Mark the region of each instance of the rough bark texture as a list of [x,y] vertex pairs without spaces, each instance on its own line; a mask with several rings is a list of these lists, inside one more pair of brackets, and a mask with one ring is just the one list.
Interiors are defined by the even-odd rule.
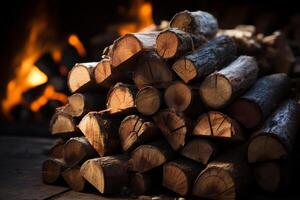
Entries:
[[221,36],[212,40],[205,44],[200,48],[183,57],[177,61],[173,64],[172,68],[175,72],[183,81],[187,83],[194,79],[200,79],[204,77],[218,69],[223,68],[225,63],[230,61],[234,58],[236,51],[236,47],[234,41],[230,38],[226,36]]
[[234,118],[241,123],[247,128],[253,128],[259,125],[274,109],[280,102],[288,93],[290,84],[289,77],[285,74],[275,74],[263,77],[258,80],[249,91],[239,98],[230,106],[229,110],[229,114]]
[[288,154],[292,149],[298,132],[299,125],[299,106],[296,101],[292,100],[287,100],[277,109],[274,112],[266,121],[262,127],[254,134],[250,140],[248,148],[248,162],[252,163],[256,162],[272,160],[286,158]]
[[254,57],[246,56],[240,56],[234,61],[225,68],[224,68],[219,71],[212,74],[205,78],[200,87],[199,92],[203,102],[209,107],[216,109],[221,108],[227,105],[237,96],[250,87],[255,81],[257,77],[258,73],[258,67],[256,61]]
[[141,88],[138,92],[135,98],[135,105],[138,111],[139,112],[144,115],[152,115],[156,113],[159,109],[162,103],[161,96],[162,96],[160,91],[154,87],[150,86],[146,86],[146,87]]

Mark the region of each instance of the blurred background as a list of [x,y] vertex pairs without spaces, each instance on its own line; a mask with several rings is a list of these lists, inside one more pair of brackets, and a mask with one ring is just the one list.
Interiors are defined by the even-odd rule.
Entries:
[[270,34],[276,30],[283,30],[296,57],[300,57],[300,13],[296,1],[273,1],[269,3],[260,1],[237,1],[199,0],[130,0],[126,1],[122,0],[94,1],[89,0],[81,1],[37,0],[29,0],[25,1],[11,0],[1,6],[1,20],[0,87],[1,91],[0,96],[1,108],[0,119],[0,134],[5,135],[13,135],[50,136],[47,130],[49,121],[56,107],[60,106],[66,103],[69,93],[66,82],[68,72],[76,62],[99,61],[104,48],[112,43],[116,38],[129,32],[135,32],[144,30],[163,29],[174,14],[185,9],[192,11],[201,9],[210,12],[218,19],[220,28],[225,29],[233,28],[240,24],[254,24],[258,33]]

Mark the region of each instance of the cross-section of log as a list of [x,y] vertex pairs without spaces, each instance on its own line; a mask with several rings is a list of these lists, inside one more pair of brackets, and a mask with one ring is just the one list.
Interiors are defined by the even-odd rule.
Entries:
[[112,75],[111,58],[108,56],[106,56],[99,62],[94,71],[95,80],[97,84],[101,85],[108,88],[112,86],[114,84],[111,84],[107,81]]
[[68,103],[63,110],[66,113],[74,117],[80,117],[82,116],[88,112],[94,110],[101,110],[105,108],[106,96],[104,95],[88,93],[76,93],[68,97]]
[[130,33],[123,36],[118,39],[114,42],[112,47],[109,53],[109,55],[112,59],[112,66],[115,67],[119,65],[137,54],[143,50],[153,50],[155,49],[156,39],[158,32],[143,32],[139,33]]
[[216,19],[209,13],[203,11],[199,11],[191,12],[186,10],[176,14],[172,19],[170,23],[170,27],[175,27],[192,34],[197,36],[202,35],[210,39],[214,37],[216,34],[218,30],[218,23]]
[[206,139],[202,139],[196,138],[190,141],[181,149],[180,154],[186,157],[199,163],[201,163],[205,165],[215,156],[217,149],[216,151],[216,146],[210,141]]
[[98,158],[87,160],[81,167],[80,172],[83,177],[100,192],[103,194],[120,194],[123,188],[127,186],[129,179],[129,175],[127,171],[128,169],[128,158],[124,155],[117,155],[113,156],[109,156]]
[[290,81],[288,75],[281,73],[283,74],[275,74],[263,77],[258,80],[249,91],[239,98],[230,106],[229,111],[230,116],[231,116],[242,124],[247,128],[253,128],[259,125],[272,111],[278,104],[287,94],[289,90]]
[[267,162],[259,163],[255,165],[254,169],[254,173],[255,179],[259,186],[263,189],[269,192],[274,192],[278,191],[281,187],[286,185],[288,182],[288,175],[287,170],[285,167],[274,161],[269,161]]
[[119,135],[122,147],[124,151],[131,151],[138,146],[147,142],[152,141],[156,139],[158,139],[161,134],[160,130],[156,127],[154,123],[144,118],[137,115],[129,115],[131,116],[127,116],[124,120],[123,119],[119,128]]
[[63,159],[64,153],[63,154],[64,149],[64,146],[65,142],[61,139],[60,139],[51,147],[50,151],[49,156],[54,159]]
[[63,160],[55,159],[47,159],[47,160],[43,162],[42,169],[42,174],[43,182],[46,183],[50,184],[57,183],[61,181],[61,173],[66,167],[65,162],[64,164]]
[[141,173],[146,172],[156,167],[160,166],[166,162],[174,157],[174,153],[170,146],[165,142],[163,141],[158,141],[148,144],[142,145],[137,148],[132,152],[131,157],[129,161],[130,165],[130,170],[135,172],[139,172]]
[[225,63],[231,61],[235,55],[236,51],[236,47],[234,41],[230,38],[226,36],[220,36],[208,42],[201,47],[187,55],[181,58],[173,64],[172,68],[179,77],[186,83],[187,83],[194,79],[200,79],[220,68],[224,67]]
[[75,65],[71,70],[68,75],[68,86],[70,90],[72,93],[77,92],[85,92],[85,91],[97,88],[97,85],[94,78],[94,70],[96,66],[99,63],[95,62],[90,62],[92,63],[80,63]]
[[182,196],[185,196],[189,194],[193,186],[193,183],[195,180],[200,171],[204,168],[202,165],[196,163],[196,162],[184,158],[181,158],[165,163],[163,167],[163,178],[162,185],[165,187]]
[[221,108],[227,105],[234,98],[250,87],[255,81],[257,77],[258,73],[258,69],[256,61],[254,57],[246,56],[240,56],[238,58],[225,68],[224,68],[219,71],[209,75],[202,83],[199,89],[199,91],[202,101],[209,107],[216,109]]
[[209,112],[202,115],[201,115],[197,121],[195,128],[194,126],[193,134],[195,135],[211,137],[216,138],[229,139],[236,140],[240,140],[244,139],[241,129],[237,122],[226,115],[220,112],[216,111],[209,111]]
[[80,168],[78,167],[71,167],[73,168],[69,168],[63,171],[61,175],[69,187],[73,190],[78,192],[83,191],[86,187],[87,184],[85,180],[81,175],[80,172]]
[[94,148],[101,156],[112,154],[119,152],[120,148],[120,145],[118,135],[118,128],[120,124],[120,120],[117,118],[107,117],[109,116],[102,114],[104,113],[96,112],[90,112],[82,118],[82,119],[78,126],[81,131],[89,142]]
[[198,197],[206,199],[220,199],[233,200],[241,198],[243,196],[247,196],[248,189],[253,180],[252,175],[244,155],[245,155],[244,148],[237,147],[230,150],[221,155],[215,160],[209,163],[205,169],[201,171],[194,183],[192,194]]
[[112,114],[129,112],[135,109],[134,100],[138,90],[136,88],[134,85],[129,85],[121,83],[117,83],[113,88],[111,88],[107,96],[107,99],[106,106],[110,113]]
[[177,150],[179,149],[185,145],[186,137],[188,131],[190,127],[186,119],[182,116],[175,112],[171,110],[163,110],[159,112],[153,117],[155,123],[159,128],[170,145],[171,145],[172,149]]
[[161,57],[158,56],[156,52],[152,51],[144,51],[140,56],[137,63],[138,67],[135,71],[133,77],[134,82],[135,84],[139,89],[145,86],[151,85],[154,86],[159,87],[163,87],[173,80],[173,76],[172,72],[168,67]]
[[248,148],[248,162],[252,163],[256,162],[272,160],[286,158],[292,149],[298,132],[299,122],[299,108],[297,103],[293,100],[288,100],[282,104],[272,115],[268,117],[263,126],[251,137]]
[[138,111],[139,112],[144,115],[152,115],[156,113],[159,109],[161,105],[161,94],[159,90],[154,87],[150,86],[145,86],[139,90],[135,98],[135,104]]
[[69,134],[69,133],[71,134],[75,133],[76,129],[76,126],[74,121],[71,115],[68,114],[63,112],[63,111],[58,110],[52,117],[51,121],[50,122],[49,129],[53,136],[54,135]]
[[99,156],[97,153],[90,144],[85,137],[76,137],[69,139],[66,143],[64,147],[64,159],[67,165],[70,166],[80,165],[88,159],[93,158]]
[[181,30],[177,28],[170,28],[160,33],[159,34],[156,40],[156,46],[158,54],[163,58],[167,59],[179,57],[183,55],[188,52],[192,51],[197,48],[203,44],[207,41],[204,36],[200,35],[198,36],[200,37],[193,37],[188,33]]
[[135,173],[131,175],[130,182],[130,186],[134,193],[140,195],[140,194],[144,194],[148,192],[153,188],[155,183],[153,183],[153,177],[147,174],[137,173]]

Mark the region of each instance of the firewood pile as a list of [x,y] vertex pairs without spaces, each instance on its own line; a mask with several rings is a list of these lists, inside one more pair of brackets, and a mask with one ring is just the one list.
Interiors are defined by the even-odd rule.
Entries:
[[243,25],[231,30],[219,30],[217,21],[211,14],[201,11],[192,12],[184,11],[176,14],[171,20],[168,29],[158,32],[143,32],[127,34],[119,38],[103,51],[103,58],[100,62],[77,63],[68,74],[68,86],[72,94],[68,99],[68,104],[57,109],[50,123],[50,132],[55,136],[64,138],[51,149],[50,158],[43,163],[42,170],[44,183],[55,184],[62,180],[74,191],[84,191],[90,184],[102,194],[131,195],[155,194],[165,188],[182,197],[191,196],[209,199],[236,199],[247,195],[252,185],[256,184],[264,190],[274,192],[281,190],[287,183],[286,171],[297,135],[299,114],[295,92],[291,91],[291,82],[289,75],[295,62],[295,58],[283,34],[279,31],[267,36],[257,33],[254,26]]

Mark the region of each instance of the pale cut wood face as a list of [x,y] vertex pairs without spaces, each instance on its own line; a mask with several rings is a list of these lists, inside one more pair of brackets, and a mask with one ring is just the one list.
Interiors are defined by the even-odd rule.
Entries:
[[111,59],[105,58],[101,60],[96,67],[94,73],[95,75],[95,79],[98,84],[100,84],[108,78],[112,73],[111,67],[112,69],[111,63]]
[[177,52],[179,43],[179,41],[176,35],[176,34],[171,31],[166,31],[166,32],[159,34],[159,35],[156,41],[157,49],[158,54],[162,57],[165,58],[171,58],[175,56]]
[[70,103],[66,106],[65,111],[71,115],[74,116],[79,116],[83,113],[85,104],[84,100],[84,96],[83,95],[79,93],[76,93],[68,97],[68,101]]
[[107,108],[110,109],[110,113],[117,113],[132,107],[134,107],[134,98],[129,88],[122,86],[117,86],[119,87],[115,87],[111,93],[109,95],[107,102]]
[[189,187],[188,182],[188,180],[184,172],[179,168],[174,165],[168,163],[164,165],[163,172],[163,186],[183,196],[185,196],[188,192]]
[[190,30],[190,26],[192,19],[189,13],[187,12],[182,12],[175,15],[175,16],[172,20],[170,26],[173,27],[180,28],[178,29],[182,30],[186,32],[189,32]]
[[156,88],[148,86],[146,86],[138,92],[137,96],[136,94],[135,102],[137,109],[139,112],[145,115],[151,115],[157,112],[160,107],[161,102],[160,98],[160,94],[158,90]]
[[192,62],[190,60],[186,59],[180,59],[174,63],[172,67],[173,71],[186,83],[190,82],[192,80],[197,77],[197,72],[196,68]]
[[51,129],[52,134],[63,133],[67,133],[74,132],[75,130],[75,126],[73,122],[72,117],[66,114],[57,114],[54,117],[52,124],[52,131]]
[[74,92],[80,88],[80,87],[84,85],[90,81],[91,81],[91,78],[88,69],[84,66],[79,65],[75,67],[70,71],[70,72],[68,80],[69,88],[70,88],[72,92]]

